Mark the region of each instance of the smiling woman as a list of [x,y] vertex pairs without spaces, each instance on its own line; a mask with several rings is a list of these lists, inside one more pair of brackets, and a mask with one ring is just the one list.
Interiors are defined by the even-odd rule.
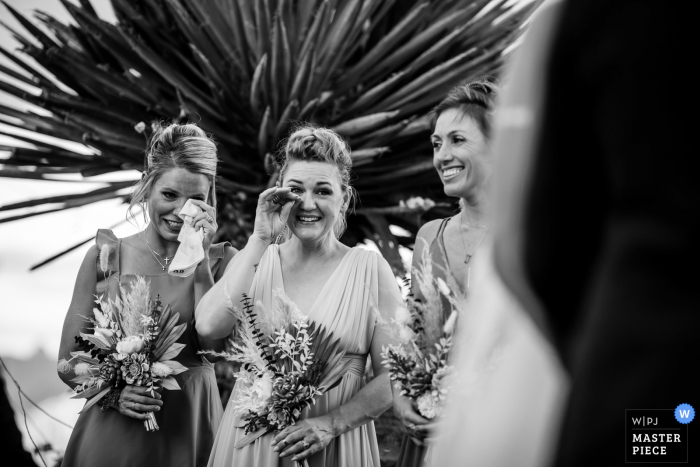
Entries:
[[[185,346],[175,359],[188,370],[174,377],[182,390],[148,394],[145,387],[129,385],[111,392],[101,400],[102,410],[94,406],[80,415],[66,449],[63,466],[89,466],[103,464],[107,458],[111,465],[145,466],[149,465],[204,466],[223,412],[212,365],[196,353],[203,348],[220,350],[223,342],[195,335],[194,309],[201,298],[222,275],[235,250],[226,244],[211,244],[217,228],[214,195],[217,157],[215,143],[195,124],[157,126],[148,147],[148,168],[135,188],[130,208],[141,206],[147,226],[141,233],[120,239],[107,229],[98,231],[96,245],[88,251],[78,274],[72,300],[64,322],[59,358],[71,359],[71,352],[79,350],[73,336],[93,333],[89,323],[84,317],[93,315],[94,295],[115,300],[127,292],[140,276],[146,276],[151,299],[157,296],[180,316],[177,325],[186,325],[185,330],[176,342]],[[189,277],[169,275],[166,270],[180,244],[177,237],[184,224],[178,215],[189,199],[201,210],[191,221],[194,228],[202,231],[204,258]],[[153,414],[161,430],[147,433],[140,424]],[[71,387],[77,385],[62,366],[58,375]],[[174,444],[173,439],[183,440]]]
[[[348,363],[351,369],[344,374],[338,386],[323,393],[312,406],[303,411],[300,421],[276,433],[266,434],[241,447],[236,445],[245,439],[245,420],[235,414],[236,395],[245,391],[247,382],[238,380],[213,447],[209,467],[240,465],[255,467],[275,467],[306,459],[311,467],[330,467],[379,466],[379,450],[372,420],[391,406],[391,394],[387,370],[381,363],[382,347],[393,342],[377,324],[376,309],[388,321],[396,308],[401,306],[401,295],[389,264],[376,253],[358,247],[349,248],[337,240],[344,228],[345,215],[351,204],[353,191],[349,184],[351,164],[350,151],[346,143],[330,129],[306,126],[299,129],[290,136],[280,157],[278,185],[263,192],[259,196],[253,235],[226,272],[224,277],[202,300],[197,309],[197,328],[200,334],[214,340],[229,335],[236,323],[226,304],[245,293],[252,298],[252,303],[263,305],[255,313],[264,313],[276,306],[274,294],[280,291],[287,295],[309,319],[326,329],[328,342],[339,339],[339,348],[345,352],[343,365]],[[376,377],[365,385],[362,375],[369,355]],[[288,390],[277,385],[272,389],[276,396]],[[286,230],[288,238],[280,246],[279,241]]]
[[[488,232],[488,227],[485,223],[488,205],[487,188],[492,172],[492,160],[489,152],[492,114],[497,87],[488,81],[477,81],[454,88],[432,111],[433,131],[431,138],[433,149],[433,163],[443,183],[445,194],[460,199],[461,212],[453,217],[431,221],[423,226],[418,232],[413,255],[412,280],[421,266],[424,252],[427,247],[433,274],[449,283],[454,282],[465,291],[470,285],[470,260],[484,240]],[[393,399],[394,411],[406,428],[397,465],[401,467],[421,466],[427,453],[423,441],[432,431],[431,421],[419,415],[410,400],[395,390]],[[445,321],[451,314],[452,306],[445,296],[441,296]],[[419,287],[412,287],[415,298],[423,298]]]

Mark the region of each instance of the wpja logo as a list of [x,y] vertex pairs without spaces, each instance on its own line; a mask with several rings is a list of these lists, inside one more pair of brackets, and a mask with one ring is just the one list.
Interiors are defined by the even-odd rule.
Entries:
[[626,409],[626,448],[625,458],[627,463],[687,463],[689,458],[688,424],[693,420],[695,415],[693,407],[688,404],[681,404],[674,409]]

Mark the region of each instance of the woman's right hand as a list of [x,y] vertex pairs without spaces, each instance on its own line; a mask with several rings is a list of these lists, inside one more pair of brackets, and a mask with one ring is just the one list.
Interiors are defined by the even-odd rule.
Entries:
[[127,385],[121,391],[119,399],[119,412],[124,415],[141,420],[146,420],[149,416],[149,412],[159,411],[163,403],[160,399],[161,395],[154,391],[152,396],[151,391],[146,387]]
[[262,192],[259,197],[254,226],[254,233],[259,239],[269,243],[275,239],[277,235],[281,233],[285,226],[291,210],[294,205],[300,198],[290,192],[291,188],[272,187]]
[[403,425],[405,431],[417,445],[422,446],[425,444],[425,438],[429,436],[432,428],[431,421],[421,416],[415,410],[412,401],[408,398],[394,392],[393,401],[393,412]]

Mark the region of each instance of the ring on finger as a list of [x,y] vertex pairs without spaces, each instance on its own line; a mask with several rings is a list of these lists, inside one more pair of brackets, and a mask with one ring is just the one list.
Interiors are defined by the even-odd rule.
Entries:
[[213,222],[213,218],[211,216],[207,216],[206,220],[207,220],[208,223],[212,223]]
[[277,195],[276,195],[272,198],[272,202],[276,204],[280,204],[280,197]]
[[416,425],[413,423],[409,423],[408,426],[407,426],[410,431],[415,432],[416,430]]
[[301,442],[305,450],[309,448],[310,444],[304,439],[303,438]]

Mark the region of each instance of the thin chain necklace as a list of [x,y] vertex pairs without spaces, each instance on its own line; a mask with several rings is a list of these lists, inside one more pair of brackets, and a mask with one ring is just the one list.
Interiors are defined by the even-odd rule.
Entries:
[[464,262],[464,264],[468,264],[475,253],[485,238],[488,232],[489,228],[488,226],[485,226],[484,234],[476,246],[471,253],[467,253],[467,248],[463,233],[462,232],[462,223],[464,210],[460,215],[460,222],[459,229],[460,235],[466,255]]
[[[153,256],[161,267],[161,271],[165,271],[167,266],[174,256],[174,255],[169,257],[167,256],[163,256],[156,252],[152,249],[149,242],[148,241],[146,233],[144,232],[143,238]],[[158,257],[163,257],[165,262],[165,265],[162,263]]]

